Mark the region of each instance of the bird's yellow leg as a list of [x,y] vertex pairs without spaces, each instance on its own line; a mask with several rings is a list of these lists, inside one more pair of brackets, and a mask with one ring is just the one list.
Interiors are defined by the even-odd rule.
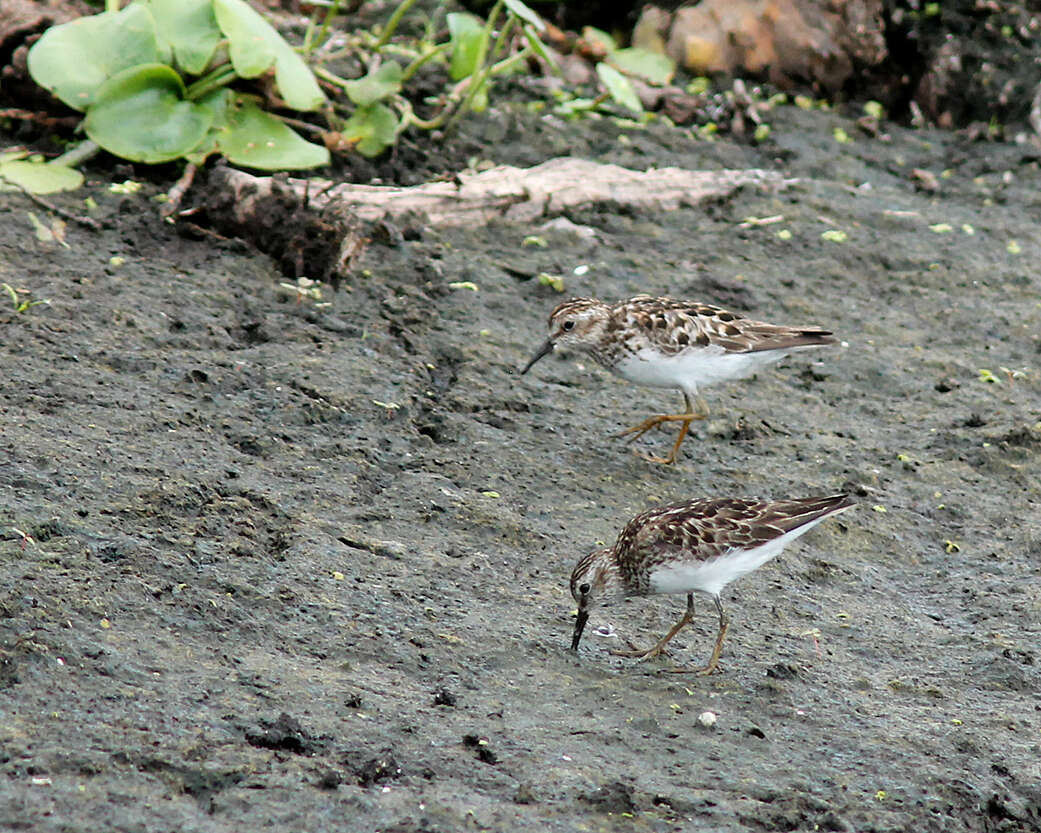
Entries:
[[695,673],[699,675],[707,675],[713,673],[717,668],[722,649],[723,642],[729,626],[729,618],[723,608],[719,598],[715,596],[714,600],[719,616],[719,622],[720,626],[713,652],[707,664],[699,669],[693,669],[680,667],[667,670],[672,673]]
[[695,410],[688,394],[683,392],[687,412],[680,414],[657,415],[649,418],[640,424],[618,434],[619,438],[632,434],[628,442],[635,440],[651,429],[665,422],[682,422],[679,434],[668,456],[663,458],[654,456],[644,455],[649,461],[665,464],[670,464],[674,462],[679,449],[688,432],[690,424],[693,420],[702,420],[708,417],[708,406],[701,397],[697,397],[697,410]]
[[692,620],[694,609],[693,594],[688,594],[686,611],[678,623],[653,647],[644,651],[638,650],[627,651],[615,650],[610,651],[611,655],[642,659],[650,659],[663,653],[665,645],[686,625]]

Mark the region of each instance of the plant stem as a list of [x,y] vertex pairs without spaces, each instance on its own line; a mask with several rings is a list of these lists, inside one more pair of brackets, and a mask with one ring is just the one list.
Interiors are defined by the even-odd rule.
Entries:
[[375,46],[376,50],[385,45],[393,35],[402,18],[414,4],[417,0],[403,0],[393,13]]
[[320,135],[326,132],[324,128],[301,120],[275,113],[272,113],[273,116],[283,122],[305,132],[309,132],[313,135]]
[[120,7],[120,0],[106,0],[105,5],[105,11],[112,13],[118,12]]
[[188,86],[186,93],[186,100],[196,100],[216,89],[225,86],[238,77],[232,65],[228,63],[220,66]]
[[364,32],[360,33],[350,33],[345,35],[346,43],[344,47],[323,55],[321,59],[323,63],[327,63],[335,61],[345,57],[355,55],[358,51],[369,52],[373,51],[371,46],[375,41],[375,36],[365,37],[369,33]]
[[402,115],[399,125],[399,134],[410,126],[414,126],[420,129],[429,131],[437,129],[443,125],[451,111],[451,107],[448,103],[435,117],[429,120],[422,120],[416,116],[410,103],[399,95],[395,101],[402,110]]
[[449,0],[441,0],[428,16],[426,22],[423,35],[421,40],[429,42],[434,40],[437,29],[437,25],[439,18],[445,15]]
[[402,96],[396,96],[395,101],[401,108],[401,115],[396,133],[399,135],[412,124],[423,129],[427,129],[424,122],[416,117],[410,102]]
[[347,80],[340,77],[329,71],[322,66],[315,66],[312,71],[316,75],[314,76],[347,90]]
[[489,68],[489,75],[496,76],[509,71],[518,64],[522,63],[535,54],[533,49],[527,47],[521,51],[499,62]]
[[490,67],[483,67],[488,54],[488,47],[495,24],[504,4],[503,0],[498,0],[488,17],[483,34],[477,60],[474,65],[482,68],[470,76],[470,82],[465,95],[459,107],[447,122],[446,130],[451,129],[462,115],[470,108],[475,97],[488,80]]
[[451,48],[451,42],[447,42],[437,46],[425,54],[419,56],[406,66],[403,72],[401,80],[403,84],[410,80],[421,67],[427,62],[435,57],[442,54]]
[[516,23],[516,19],[511,15],[507,19],[506,23],[502,28],[496,41],[489,54],[490,60],[494,62],[497,56],[502,50]]
[[100,147],[91,140],[88,139],[81,142],[57,158],[52,160],[50,164],[74,167],[86,161],[94,156],[100,151]]
[[483,66],[488,54],[488,47],[495,25],[504,6],[503,0],[499,0],[490,12],[483,31],[482,38],[475,66],[479,67]]
[[308,19],[303,42],[297,51],[305,56],[310,55],[314,48],[312,45],[315,26],[315,18],[318,12],[316,8],[315,15]]
[[341,0],[333,0],[332,4],[328,9],[317,37],[313,44],[309,43],[305,45],[304,53],[309,55],[313,50],[319,48],[327,38],[328,30],[334,17],[339,13],[339,9],[341,4]]

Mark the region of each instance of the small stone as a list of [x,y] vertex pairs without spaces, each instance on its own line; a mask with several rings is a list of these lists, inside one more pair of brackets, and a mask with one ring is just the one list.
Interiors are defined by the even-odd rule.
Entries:
[[317,783],[318,789],[329,790],[334,790],[343,783],[343,778],[340,772],[334,769],[328,769],[321,773]]
[[796,665],[788,663],[777,663],[767,669],[766,674],[767,676],[775,679],[784,680],[794,679],[798,676],[799,670]]
[[716,713],[709,711],[705,711],[698,715],[698,721],[701,726],[709,729],[714,727],[718,719]]
[[537,803],[537,798],[532,788],[529,784],[523,782],[518,785],[513,798],[514,803],[527,805]]
[[441,688],[436,691],[434,695],[434,704],[452,707],[456,705],[457,700],[456,695],[445,688]]

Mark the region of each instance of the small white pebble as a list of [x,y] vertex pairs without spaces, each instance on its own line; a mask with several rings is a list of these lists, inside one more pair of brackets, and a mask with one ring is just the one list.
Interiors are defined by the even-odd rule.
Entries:
[[698,721],[704,728],[713,728],[717,721],[717,714],[711,711],[705,711],[698,715]]

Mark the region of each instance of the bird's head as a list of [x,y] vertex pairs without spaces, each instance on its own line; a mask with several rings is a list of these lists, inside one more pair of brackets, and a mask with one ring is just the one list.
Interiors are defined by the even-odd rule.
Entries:
[[589,610],[622,594],[616,568],[611,561],[612,549],[602,549],[591,553],[580,560],[573,571],[570,581],[571,593],[578,606],[578,612],[572,640],[571,649],[576,652],[589,615]]
[[610,319],[610,309],[607,304],[594,299],[576,298],[561,304],[552,311],[549,320],[549,337],[540,349],[520,372],[524,374],[541,358],[554,350],[555,346],[589,349],[600,343]]

